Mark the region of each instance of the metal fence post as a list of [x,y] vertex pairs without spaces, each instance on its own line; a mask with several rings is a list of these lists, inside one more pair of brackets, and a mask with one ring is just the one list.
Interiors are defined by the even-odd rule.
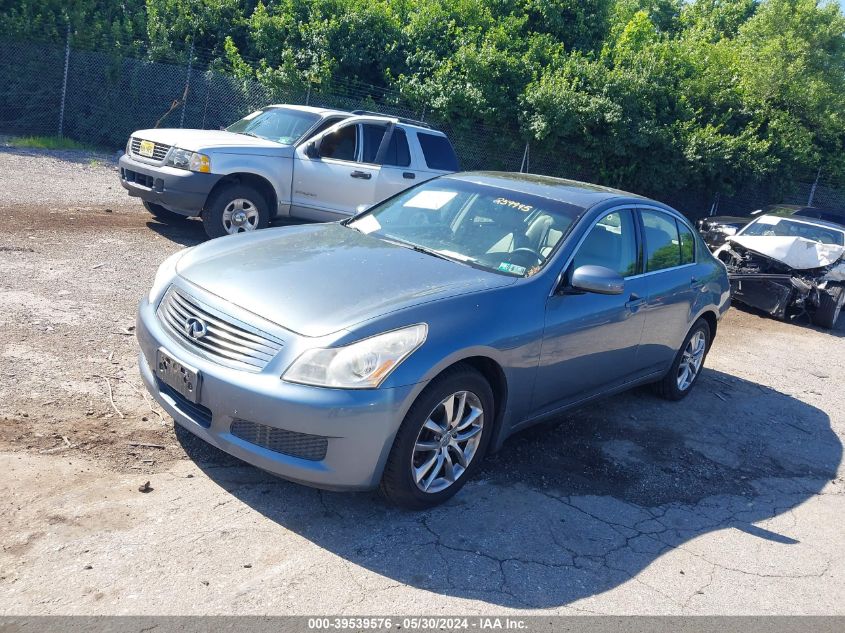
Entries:
[[67,26],[66,43],[65,60],[60,109],[58,128],[58,134],[59,138],[63,138],[63,131],[65,111],[67,88],[69,66],[70,46],[71,28],[69,20]]
[[811,187],[808,199],[807,206],[812,208],[813,204],[814,198],[819,180],[821,171],[821,167],[819,167],[816,177]]
[[530,141],[526,141],[526,143],[523,156],[522,161],[520,168],[520,173],[525,173],[529,168],[529,162],[530,158],[529,155],[529,151]]
[[182,102],[182,109],[179,128],[183,128],[184,124],[186,107],[190,86],[192,70],[192,65],[194,49],[194,40],[192,38],[187,69],[185,87]]

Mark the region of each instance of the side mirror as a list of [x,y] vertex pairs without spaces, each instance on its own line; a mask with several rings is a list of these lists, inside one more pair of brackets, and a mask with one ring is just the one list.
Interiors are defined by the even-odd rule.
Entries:
[[310,141],[306,146],[305,153],[307,157],[315,159],[320,157],[320,150],[319,152],[320,145],[320,141],[318,140],[316,141]]
[[573,271],[570,281],[570,286],[574,289],[587,292],[608,295],[618,295],[623,293],[624,289],[624,280],[619,274],[614,271],[602,266],[592,265],[585,265],[579,267]]

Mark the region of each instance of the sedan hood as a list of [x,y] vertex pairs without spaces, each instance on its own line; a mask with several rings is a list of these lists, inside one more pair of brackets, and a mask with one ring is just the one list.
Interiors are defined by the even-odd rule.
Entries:
[[182,129],[168,128],[161,129],[149,129],[136,131],[131,135],[138,138],[168,145],[174,145],[180,148],[192,151],[200,151],[214,149],[230,150],[243,148],[253,150],[257,149],[274,150],[278,151],[291,148],[279,143],[256,137],[219,130]]
[[339,224],[316,224],[264,230],[254,233],[216,239],[191,249],[178,262],[177,273],[188,281],[238,306],[299,334],[312,337],[324,336],[376,317],[414,305],[465,293],[509,285],[515,282],[515,278],[484,271],[422,253],[363,234]]

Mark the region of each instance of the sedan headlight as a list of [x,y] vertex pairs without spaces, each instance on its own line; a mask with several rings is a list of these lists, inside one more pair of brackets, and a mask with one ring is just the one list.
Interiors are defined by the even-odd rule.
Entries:
[[148,295],[148,302],[155,303],[176,275],[176,264],[181,257],[189,249],[183,249],[167,258],[159,267],[157,271],[151,288]]
[[306,351],[295,361],[282,377],[285,381],[315,386],[356,389],[377,388],[387,376],[425,341],[427,334],[427,324],[421,323],[415,325],[387,332],[339,348],[315,349]]
[[736,227],[730,226],[721,226],[720,228],[719,226],[719,231],[724,234],[730,236],[732,236],[736,234],[738,230]]
[[173,148],[167,160],[166,165],[177,168],[203,173],[211,173],[211,164],[210,159],[207,155],[178,148]]

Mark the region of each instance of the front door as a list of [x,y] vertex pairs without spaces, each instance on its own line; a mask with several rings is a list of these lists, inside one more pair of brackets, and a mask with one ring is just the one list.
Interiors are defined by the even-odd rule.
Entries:
[[532,407],[536,416],[629,381],[638,375],[637,352],[645,321],[644,306],[648,295],[647,278],[640,275],[639,247],[634,212],[625,208],[608,213],[595,224],[579,248],[563,276],[566,280],[577,267],[584,265],[599,265],[618,272],[625,280],[624,292],[619,295],[561,292],[549,297],[546,308],[545,330]]
[[379,166],[362,162],[363,138],[360,123],[348,123],[327,131],[319,139],[320,156],[313,158],[308,156],[307,149],[310,143],[306,143],[298,147],[295,155],[292,194],[293,213],[300,217],[320,221],[332,221],[353,215],[359,205],[372,203],[379,174]]

